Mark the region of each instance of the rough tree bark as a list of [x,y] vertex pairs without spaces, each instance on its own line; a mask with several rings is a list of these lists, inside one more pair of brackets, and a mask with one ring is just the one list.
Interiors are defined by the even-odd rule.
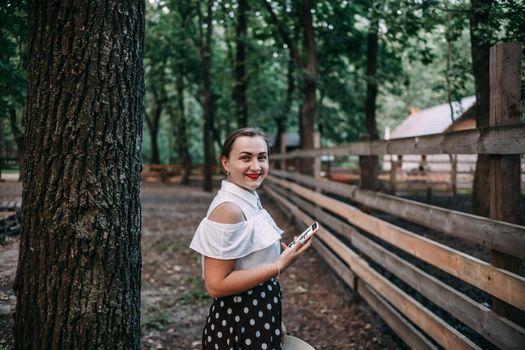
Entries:
[[17,299],[14,334],[16,349],[140,349],[141,210],[139,201],[144,87],[143,67],[144,3],[95,0],[87,4],[83,1],[31,1],[29,5],[29,51],[26,138],[26,169],[23,180],[22,223],[18,268],[14,287]]
[[248,123],[247,104],[247,90],[248,82],[245,68],[247,21],[247,0],[238,0],[238,11],[236,31],[236,47],[235,72],[235,79],[234,94],[237,123],[239,128],[246,127]]
[[[489,66],[490,46],[489,21],[490,12],[493,0],[472,0],[470,14],[470,27],[471,49],[472,63],[475,82],[476,100],[476,126],[480,128],[489,126],[490,83],[489,76]],[[480,154],[477,159],[472,196],[472,208],[473,214],[488,217],[490,211],[490,207],[489,156]]]

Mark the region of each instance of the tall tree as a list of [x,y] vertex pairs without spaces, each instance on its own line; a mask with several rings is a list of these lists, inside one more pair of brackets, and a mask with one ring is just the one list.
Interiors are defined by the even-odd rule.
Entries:
[[[269,14],[271,21],[276,28],[281,39],[289,49],[292,57],[301,71],[302,85],[302,92],[303,98],[300,113],[299,123],[301,143],[303,149],[314,149],[314,134],[316,107],[316,90],[317,68],[317,61],[315,35],[313,24],[313,14],[314,10],[312,1],[306,0],[298,2],[297,12],[301,26],[303,35],[302,46],[302,53],[291,39],[289,34],[282,20],[280,20],[269,1],[264,0],[263,3]],[[301,172],[307,174],[313,174],[313,159],[303,159],[301,163]]]
[[[203,189],[208,192],[212,192],[212,187],[213,141],[213,115],[212,108],[211,74],[212,37],[212,30],[213,0],[208,0],[206,8],[206,18],[199,21],[202,25],[199,26],[201,33],[201,52],[203,83],[202,93],[203,117],[204,121],[202,130],[203,134],[204,158],[204,164],[203,168],[204,176]],[[202,18],[199,2],[197,4],[199,17]],[[205,36],[203,32],[203,26],[206,29]]]
[[17,349],[140,349],[140,274],[141,270],[140,153],[142,138],[144,83],[143,61],[144,3],[94,0],[87,5],[82,1],[31,1],[29,5],[29,51],[26,138],[26,169],[23,180],[22,227],[17,275],[14,287],[17,299],[15,319],[15,343]]
[[[301,109],[301,119],[300,124],[301,128],[301,145],[303,149],[314,149],[314,139],[316,107],[316,90],[317,68],[317,62],[315,38],[313,23],[313,0],[305,0],[300,2],[301,6],[301,13],[300,17],[303,30],[304,50],[305,62],[303,74],[303,103]],[[301,167],[302,173],[313,175],[313,159],[302,160]]]
[[246,127],[248,123],[247,102],[247,89],[248,83],[245,66],[246,56],[247,23],[247,11],[248,7],[247,0],[238,0],[238,12],[236,30],[236,47],[234,92],[236,116],[238,127]]
[[[489,68],[489,61],[491,40],[490,25],[490,14],[493,0],[471,0],[470,19],[471,52],[472,58],[472,65],[474,74],[476,97],[476,126],[480,128],[489,126],[489,109],[490,91]],[[489,164],[489,155],[485,155],[479,154],[477,159],[472,194],[472,210],[474,214],[487,217],[489,216],[490,207]]]
[[[373,0],[370,1],[369,18],[369,26],[367,38],[367,52],[366,87],[365,110],[365,116],[367,135],[366,139],[371,140],[378,140],[378,133],[376,119],[376,104],[378,91],[377,72],[378,53],[379,39],[378,35],[379,27],[379,19],[375,8],[379,6],[377,2]],[[360,156],[361,182],[361,188],[366,189],[374,190],[377,176],[378,156]]]

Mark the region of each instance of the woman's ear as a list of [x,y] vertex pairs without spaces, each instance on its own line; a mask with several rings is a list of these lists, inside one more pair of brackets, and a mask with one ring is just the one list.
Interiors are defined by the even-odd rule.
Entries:
[[225,172],[228,172],[228,158],[226,156],[222,155],[221,154],[220,161],[222,166]]

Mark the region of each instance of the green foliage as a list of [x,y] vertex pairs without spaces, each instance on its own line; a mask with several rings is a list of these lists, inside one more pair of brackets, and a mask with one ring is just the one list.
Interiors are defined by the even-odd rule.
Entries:
[[27,37],[26,26],[26,3],[22,0],[4,0],[0,6],[0,16],[2,23],[0,27],[0,91],[2,92],[0,96],[0,117],[5,117],[10,109],[19,110],[24,106],[26,93],[26,80],[25,63],[22,56],[25,54]]
[[[446,102],[449,91],[454,100],[474,93],[470,47],[469,15],[473,10],[468,0],[371,0],[365,1],[317,0],[313,13],[317,58],[317,129],[321,131],[323,146],[356,141],[364,131],[364,107],[366,88],[367,35],[371,19],[379,22],[379,42],[377,118],[381,135],[386,127],[394,127],[405,118],[411,107],[423,108]],[[151,120],[158,102],[162,103],[158,135],[161,162],[177,162],[180,158],[175,148],[179,124],[185,123],[191,157],[194,163],[202,163],[202,72],[201,59],[203,2],[192,0],[148,0],[147,4],[145,50],[145,76],[146,82],[145,113]],[[287,77],[290,54],[261,0],[249,0],[246,45],[246,67],[248,82],[248,124],[260,126],[270,133],[275,132],[287,102]],[[218,138],[222,139],[236,127],[234,98],[233,100],[237,6],[237,0],[216,0],[213,5],[212,82],[212,106]],[[26,20],[26,2],[22,0],[5,0],[0,6],[0,92],[0,118],[6,118],[13,109],[19,118],[23,115],[26,88],[25,57],[27,45]],[[480,33],[490,45],[503,40],[525,42],[525,3],[517,0],[494,0],[491,7],[490,25]],[[303,38],[297,1],[269,1],[292,42],[300,49]],[[301,88],[302,72],[295,64],[292,68],[295,87],[286,121],[286,130],[297,131],[302,98]],[[177,81],[184,83],[183,101],[186,119],[183,123],[177,104],[178,98]],[[143,159],[148,162],[151,154],[150,135],[144,132]],[[11,127],[4,121],[7,133]]]

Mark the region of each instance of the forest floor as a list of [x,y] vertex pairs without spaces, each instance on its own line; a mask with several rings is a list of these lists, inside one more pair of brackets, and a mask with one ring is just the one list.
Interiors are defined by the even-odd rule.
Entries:
[[[206,314],[211,301],[204,290],[200,274],[200,260],[199,255],[188,248],[194,231],[205,213],[213,195],[195,187],[145,183],[142,188],[141,198],[143,216],[142,249],[143,258],[142,279],[142,349],[201,349],[201,332]],[[315,252],[311,249],[298,262],[283,274],[280,279],[283,291],[283,318],[289,333],[305,340],[318,349],[406,349],[405,345],[397,337],[363,301],[358,295],[341,283]],[[16,269],[18,250],[18,237],[5,240],[0,246],[0,350],[13,349],[13,314],[16,301],[12,288]],[[281,228],[285,230],[285,241],[290,240],[296,230],[273,204],[263,197],[263,204]],[[20,184],[15,182],[0,183],[0,196],[21,194]]]

